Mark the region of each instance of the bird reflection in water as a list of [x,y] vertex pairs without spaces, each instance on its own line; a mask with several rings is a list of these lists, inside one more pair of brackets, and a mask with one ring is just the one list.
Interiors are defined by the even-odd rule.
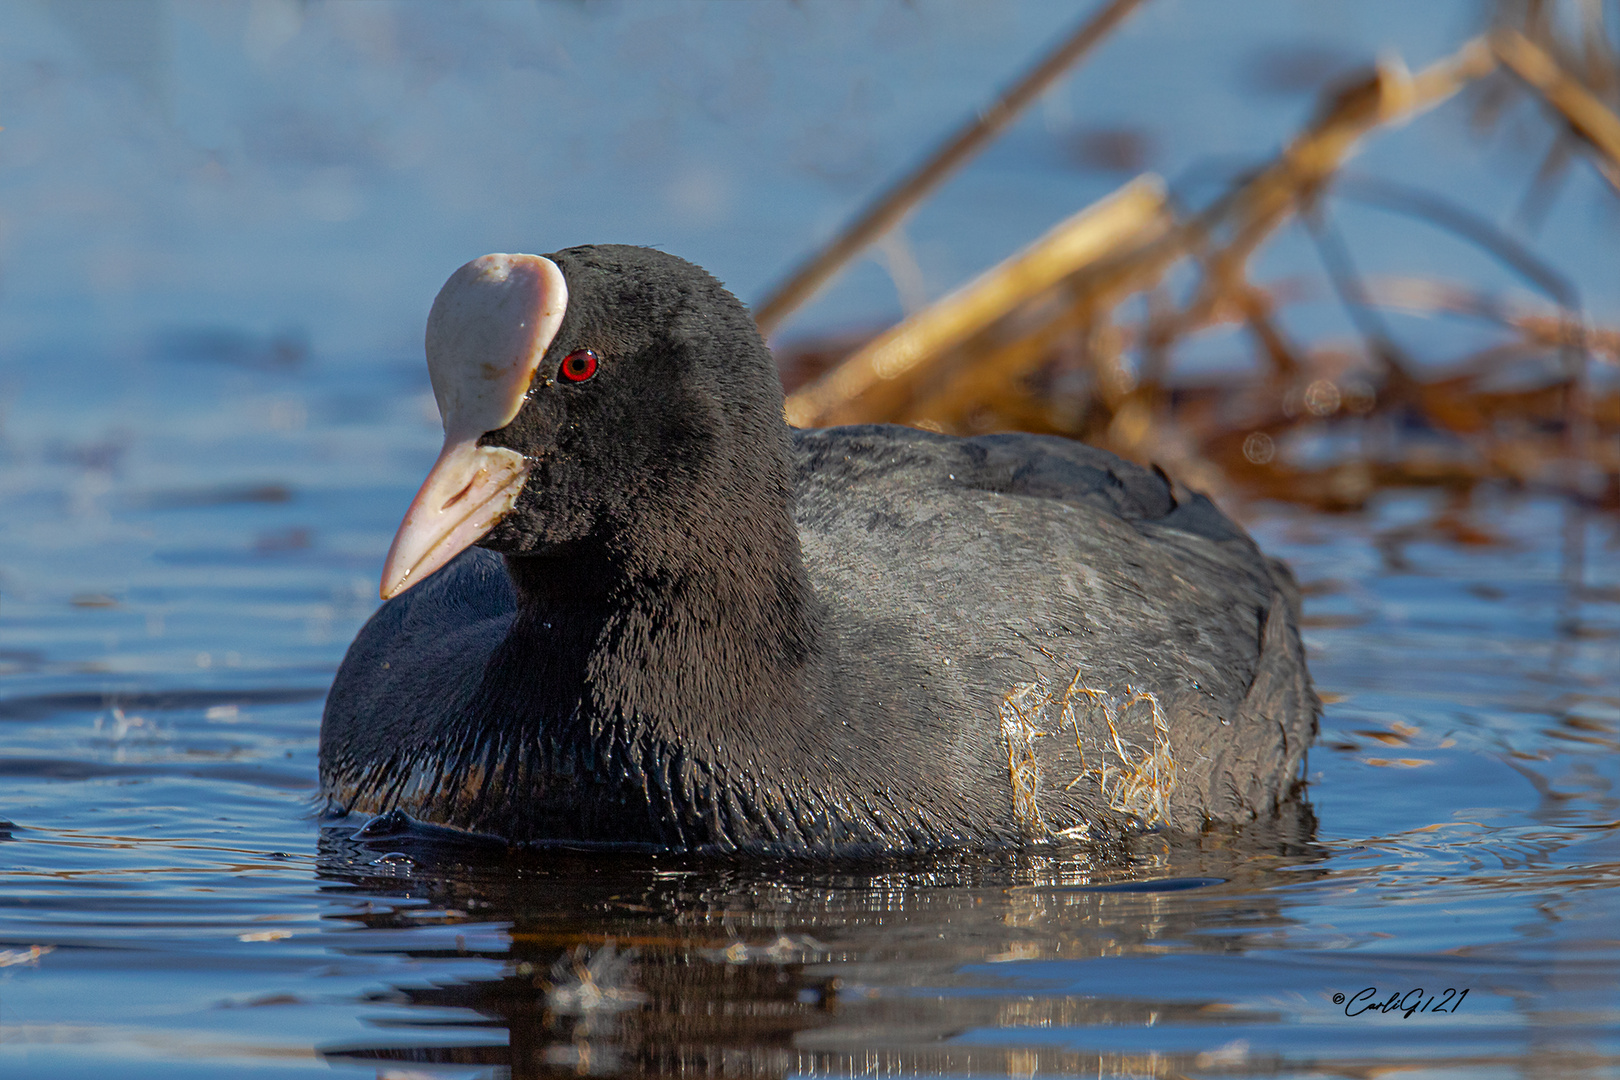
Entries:
[[[339,917],[354,925],[339,949],[366,949],[370,930],[384,949],[420,962],[465,957],[499,963],[500,976],[404,984],[371,1000],[405,1010],[373,1020],[389,1032],[371,1044],[323,1047],[329,1060],[396,1062],[401,1069],[484,1066],[511,1077],[666,1073],[767,1076],[884,1070],[1067,1073],[1142,1066],[1134,1054],[1070,1049],[1095,1025],[1275,1023],[1279,1017],[1217,1001],[1218,993],[1164,1000],[1048,989],[1094,958],[1197,951],[1215,954],[1269,942],[1291,924],[1283,892],[1259,890],[1282,867],[1303,882],[1322,858],[1307,805],[1261,829],[1207,834],[1195,842],[1149,833],[1107,850],[1055,845],[1002,853],[827,863],[576,850],[525,851],[446,844],[442,836],[397,827],[358,838],[350,828],[326,828],[321,845],[322,875],[331,885],[372,901]],[[447,922],[498,929],[478,944],[445,948]],[[1065,961],[1009,992],[1010,961]],[[1073,1028],[1075,1039],[1019,1046],[1015,1035],[1037,1028]],[[1153,1074],[1198,1067],[1197,1054],[1154,1054]]]

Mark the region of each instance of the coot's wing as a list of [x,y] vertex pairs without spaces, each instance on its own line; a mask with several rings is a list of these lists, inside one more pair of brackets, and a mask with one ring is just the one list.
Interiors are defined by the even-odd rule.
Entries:
[[383,605],[364,626],[344,658],[326,702],[320,748],[323,788],[328,796],[346,807],[370,812],[408,803],[414,771],[448,752],[448,737],[482,680],[489,657],[506,635],[516,608],[516,595],[500,555],[471,547],[435,574]]
[[921,793],[930,775],[947,797],[983,801],[993,790],[1027,829],[1054,831],[1107,821],[1167,822],[1185,828],[1268,813],[1293,789],[1318,713],[1297,634],[1297,593],[1288,574],[1201,495],[1177,499],[1164,477],[1094,448],[1057,438],[1011,434],[959,440],[905,428],[865,426],[795,432],[799,469],[799,522],[807,567],[840,628],[851,713],[882,713],[881,700],[937,703],[931,708],[912,707],[916,749],[894,746],[896,784],[914,773]]

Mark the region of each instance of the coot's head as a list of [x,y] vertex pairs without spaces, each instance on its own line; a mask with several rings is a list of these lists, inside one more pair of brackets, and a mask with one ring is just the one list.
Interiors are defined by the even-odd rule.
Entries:
[[405,516],[385,565],[381,592],[385,599],[404,591],[474,543],[511,555],[547,554],[581,542],[597,544],[609,558],[647,550],[667,551],[748,533],[760,516],[779,520],[789,512],[791,494],[781,390],[774,364],[744,306],[701,268],[659,251],[615,245],[572,248],[546,256],[498,254],[478,258],[455,271],[434,301],[426,333],[427,359],[445,430],[444,449]]

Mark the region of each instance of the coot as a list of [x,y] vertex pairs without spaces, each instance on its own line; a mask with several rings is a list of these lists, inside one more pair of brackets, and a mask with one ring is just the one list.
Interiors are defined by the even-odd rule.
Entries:
[[390,811],[518,842],[643,844],[682,849],[846,853],[1014,843],[1058,835],[1099,837],[1148,828],[1189,830],[1271,814],[1294,794],[1319,711],[1297,633],[1298,592],[1289,573],[1203,497],[1176,489],[1165,476],[1072,441],[1017,433],[960,439],[891,425],[790,430],[775,366],[745,307],[702,269],[664,252],[620,245],[479,258],[456,271],[433,304],[425,344],[446,435],[444,449],[408,512],[384,567],[383,604],[350,647],[327,701],[319,747],[324,792],[341,807],[371,813]]

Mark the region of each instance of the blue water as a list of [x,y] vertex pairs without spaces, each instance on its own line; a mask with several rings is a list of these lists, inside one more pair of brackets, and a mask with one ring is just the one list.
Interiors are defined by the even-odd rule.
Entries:
[[[1289,559],[1308,589],[1306,643],[1329,708],[1309,766],[1311,814],[1270,836],[1185,846],[1148,836],[1122,865],[1058,847],[1000,856],[829,866],[449,850],[420,837],[353,837],[364,822],[320,820],[313,790],[320,701],[348,641],[373,608],[382,552],[440,441],[419,350],[426,303],[451,268],[486,250],[545,250],[590,239],[657,243],[712,267],[750,300],[1078,16],[1067,4],[190,5],[12,5],[0,21],[0,819],[0,1076],[286,1076],[313,1070],[396,1077],[559,1073],[1141,1075],[1617,1075],[1620,1064],[1620,527],[1533,492],[1485,491],[1466,512],[1495,542],[1462,545],[1434,526],[1442,496],[1389,491],[1362,514],[1331,516],[1262,503],[1239,508],[1265,547]],[[1395,48],[1416,67],[1455,46],[1477,13],[1471,4],[1252,3],[1153,2],[1089,64],[910,221],[904,234],[934,296],[1128,177],[1074,164],[1076,133],[1125,125],[1148,134],[1147,162],[1196,194],[1198,169],[1262,159],[1309,113],[1310,94],[1267,74],[1266,52],[1313,47],[1321,71]],[[1464,101],[1372,144],[1357,168],[1446,190],[1492,216],[1511,214],[1540,145],[1529,112],[1483,141],[1468,135]],[[1604,189],[1575,174],[1532,244],[1579,281],[1594,317],[1616,322],[1620,283]],[[1349,212],[1371,269],[1505,282],[1473,253],[1370,212]],[[867,259],[787,328],[785,336],[885,322],[902,306],[882,262]],[[1370,986],[1379,995],[1469,991],[1452,1012],[1347,1014],[1343,1003]],[[1283,237],[1261,264],[1277,276],[1309,265],[1308,245]],[[1299,309],[1303,336],[1337,333],[1326,303]],[[1402,327],[1448,356],[1436,323]],[[1572,529],[1586,555],[1578,579],[1564,556]]]

